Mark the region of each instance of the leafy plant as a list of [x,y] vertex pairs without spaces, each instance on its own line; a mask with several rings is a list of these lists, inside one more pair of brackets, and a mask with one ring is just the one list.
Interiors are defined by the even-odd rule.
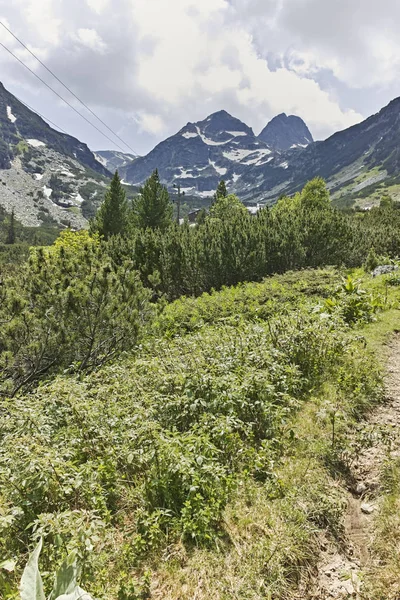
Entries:
[[338,289],[334,297],[326,300],[324,304],[324,310],[331,314],[336,314],[343,318],[345,322],[351,325],[361,322],[369,322],[373,319],[376,312],[382,308],[382,303],[379,298],[374,297],[360,287],[360,282],[354,280],[350,275],[343,280],[342,284]]
[[[92,600],[90,595],[80,588],[77,583],[77,579],[79,571],[75,554],[70,554],[62,564],[55,577],[54,587],[47,600]],[[21,578],[20,589],[21,600],[46,600],[42,579],[39,569],[38,563],[40,554],[42,547],[42,538],[30,556]]]

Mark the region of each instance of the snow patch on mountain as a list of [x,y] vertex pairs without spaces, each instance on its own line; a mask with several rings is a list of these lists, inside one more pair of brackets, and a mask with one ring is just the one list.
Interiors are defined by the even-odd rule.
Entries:
[[195,132],[191,132],[187,131],[189,132],[185,132],[181,135],[186,139],[190,139],[191,138],[198,137],[199,134]]
[[47,145],[43,142],[36,139],[26,139],[27,143],[33,147],[37,148],[46,146]]
[[196,126],[196,127],[198,134],[204,143],[210,146],[218,146],[225,145],[231,140],[219,141],[215,141],[209,138],[202,133],[198,126]]
[[10,106],[7,106],[7,116],[9,120],[14,124],[17,119],[18,118],[14,116],[12,112],[12,110]]
[[193,172],[190,172],[185,169],[186,168],[180,167],[180,173],[177,177],[186,179],[189,178],[193,178],[198,177],[198,175],[194,175]]
[[49,200],[52,194],[53,189],[49,187],[45,185],[44,184],[43,189],[44,194]]
[[223,156],[227,159],[231,161],[239,162],[241,161],[249,155],[254,153],[254,150],[242,149],[234,149],[229,152],[223,152]]
[[271,151],[268,149],[261,149],[256,151],[256,155],[248,160],[244,161],[243,164],[248,165],[261,164],[265,164],[274,157],[270,157],[267,161],[262,161],[263,158],[271,154]]
[[99,154],[95,152],[93,153],[94,155],[96,160],[105,167],[107,168],[108,161]]
[[227,172],[227,168],[223,167],[219,167],[215,162],[210,159],[209,158],[209,163],[219,175],[225,175]]
[[228,131],[226,132],[234,137],[247,136],[248,134],[246,132],[242,131]]

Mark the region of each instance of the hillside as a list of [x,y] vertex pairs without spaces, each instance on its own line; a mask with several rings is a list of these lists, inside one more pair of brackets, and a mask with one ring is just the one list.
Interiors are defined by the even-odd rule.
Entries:
[[[347,494],[344,474],[356,456],[342,446],[357,427],[361,444],[369,425],[360,420],[381,398],[379,371],[360,337],[363,320],[371,320],[373,306],[366,301],[364,314],[353,331],[344,320],[355,296],[339,293],[341,274],[330,270],[277,276],[260,284],[253,284],[168,306],[153,339],[146,339],[137,353],[88,376],[62,376],[31,394],[6,402],[7,422],[1,433],[2,451],[0,455],[3,518],[13,522],[0,543],[6,544],[6,557],[21,553],[29,519],[36,523],[36,534],[45,536],[40,565],[59,566],[66,549],[52,541],[61,539],[68,552],[76,547],[85,564],[80,583],[95,597],[111,600],[133,590],[138,598],[202,599],[231,597],[260,600],[269,595],[277,599],[311,598],[312,593],[353,592],[362,580],[356,556],[340,553]],[[329,321],[324,316],[324,308],[334,301],[337,306]],[[45,588],[51,588],[52,574],[44,573]],[[15,582],[26,559],[11,572]],[[379,585],[376,575],[372,582],[366,573],[364,585]],[[332,438],[332,414],[337,414],[334,442]],[[341,564],[338,576],[334,564]]]
[[189,123],[175,135],[160,143],[148,155],[139,158],[131,165],[122,171],[125,180],[132,184],[139,184],[148,178],[153,170],[157,168],[164,183],[170,187],[178,182],[186,193],[197,195],[203,198],[212,197],[220,180],[224,179],[229,185],[230,189],[234,189],[237,182],[250,165],[256,164],[262,167],[272,160],[273,151],[255,136],[251,128],[225,111],[220,111],[211,115],[204,120],[196,123]]
[[309,180],[316,176],[325,178],[332,193],[334,202],[343,206],[358,204],[365,205],[377,203],[385,190],[393,194],[396,200],[400,196],[399,155],[400,100],[396,99],[378,113],[359,124],[337,133],[324,141],[312,143],[312,136],[304,122],[296,116],[280,115],[272,120],[257,138],[248,126],[224,111],[216,113],[197,123],[188,123],[180,132],[157,145],[149,154],[137,160],[123,171],[126,181],[137,184],[143,182],[155,168],[159,169],[162,180],[170,187],[178,182],[187,193],[201,197],[211,197],[220,179],[226,180],[229,190],[247,202],[256,201],[273,204],[281,194],[291,194],[301,188]]
[[43,224],[68,224],[78,228],[86,225],[86,217],[92,216],[94,208],[101,201],[110,173],[96,158],[86,145],[71,136],[59,132],[52,128],[40,117],[20,102],[0,84],[0,205],[9,212],[14,209],[16,217],[24,226],[39,226]]
[[378,113],[361,123],[335,134],[323,142],[316,142],[300,152],[293,150],[285,154],[284,169],[279,169],[278,161],[274,160],[262,170],[255,166],[243,176],[245,182],[260,181],[254,190],[255,195],[261,194],[265,200],[271,202],[281,193],[292,193],[302,187],[307,180],[317,175],[325,178],[333,194],[334,200],[339,200],[343,203],[347,200],[355,202],[366,188],[380,186],[384,189],[398,182],[399,158],[400,99],[396,99]]
[[130,165],[134,161],[138,158],[138,156],[130,153],[125,153],[118,151],[107,151],[109,150],[102,151],[100,150],[93,153],[97,161],[105,167],[109,172],[113,173],[117,170],[121,170],[121,169]]
[[[314,142],[307,126],[299,117],[282,114],[272,119],[258,136],[244,123],[222,110],[196,123],[189,123],[176,134],[157,145],[148,155],[140,157],[115,151],[100,151],[93,154],[86,145],[72,137],[54,130],[1,86],[0,91],[0,180],[1,188],[0,203],[9,213],[14,208],[17,219],[24,225],[35,226],[53,224],[70,225],[75,228],[83,227],[94,214],[101,201],[111,172],[118,169],[125,183],[136,187],[144,183],[154,170],[158,169],[161,179],[172,192],[174,184],[179,184],[189,199],[190,207],[202,206],[210,201],[220,180],[225,179],[229,192],[235,193],[245,202],[273,204],[280,195],[295,193],[316,175],[325,178],[335,204],[346,207],[356,204],[367,208],[379,202],[384,193],[390,193],[396,199],[400,198],[400,185],[398,151],[400,100],[394,100],[377,114],[359,124],[340,132],[321,142]],[[136,191],[127,187],[130,197]]]
[[[323,180],[314,179],[294,198],[285,197],[253,218],[237,199],[220,195],[196,226],[176,226],[168,209],[160,227],[142,218],[118,220],[120,228],[101,238],[104,216],[88,231],[63,231],[52,246],[33,248],[18,263],[11,243],[1,265],[0,342],[0,550],[0,596],[14,600],[25,564],[38,575],[37,558],[47,596],[55,580],[64,582],[68,574],[95,598],[132,600],[250,599],[303,600],[359,594],[360,600],[396,600],[399,548],[387,547],[386,538],[398,535],[399,473],[395,424],[399,422],[397,397],[390,399],[383,393],[381,355],[389,335],[398,330],[400,229],[400,206],[389,201],[366,213],[343,213],[334,208]],[[400,381],[396,367],[400,348],[394,338],[389,390],[397,390]],[[150,187],[156,198],[162,197],[162,185],[154,176]],[[117,176],[112,185],[121,196]]]

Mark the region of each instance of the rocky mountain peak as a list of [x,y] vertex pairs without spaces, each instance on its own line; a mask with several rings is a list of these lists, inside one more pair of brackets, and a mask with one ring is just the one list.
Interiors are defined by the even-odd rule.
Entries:
[[231,189],[240,178],[249,165],[264,165],[272,160],[272,153],[268,146],[257,138],[250,127],[223,109],[210,115],[202,121],[189,123],[176,134],[157,145],[147,156],[138,158],[122,172],[125,180],[130,183],[141,184],[157,167],[162,181],[170,187],[178,182],[187,194],[193,194],[202,197],[212,197],[219,182],[223,178]]
[[210,115],[203,121],[197,124],[210,133],[237,132],[253,136],[254,134],[251,128],[237,118],[232,116],[226,110],[221,110]]
[[312,143],[313,139],[312,135],[304,121],[300,117],[293,115],[288,116],[284,113],[282,113],[272,119],[262,131],[258,137],[262,141],[269,145],[272,148],[278,151],[285,151],[292,148],[305,147]]

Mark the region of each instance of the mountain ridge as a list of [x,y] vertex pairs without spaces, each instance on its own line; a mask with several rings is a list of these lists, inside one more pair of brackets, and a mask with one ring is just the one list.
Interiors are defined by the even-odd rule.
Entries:
[[225,179],[229,192],[235,193],[245,202],[272,204],[282,194],[293,194],[316,175],[325,178],[333,199],[340,206],[350,206],[357,202],[368,207],[371,202],[378,202],[383,189],[400,197],[400,97],[394,99],[386,106],[360,123],[335,133],[324,141],[314,142],[307,126],[299,117],[282,113],[271,120],[257,137],[247,124],[222,109],[197,122],[188,122],[175,134],[160,142],[146,155],[141,157],[112,150],[93,152],[86,145],[72,136],[58,132],[6,90],[0,82],[0,203],[9,213],[13,210],[22,224],[33,226],[53,222],[78,228],[86,226],[87,220],[93,216],[102,199],[112,171],[118,169],[125,184],[141,185],[157,167],[162,181],[171,191],[176,183],[189,196],[207,202],[213,195],[220,180]]
[[95,211],[96,203],[99,203],[111,173],[103,165],[99,163],[87,145],[74,137],[54,129],[41,117],[22,103],[0,83],[0,204],[9,212],[14,211],[16,217],[23,225],[36,226],[43,224],[56,224],[78,228],[85,227],[87,220]]
[[[220,111],[196,123],[189,123],[176,134],[161,142],[147,155],[137,161],[127,169],[126,180],[136,184],[150,174],[151,170],[158,167],[162,181],[169,187],[178,182],[188,193],[202,197],[213,194],[219,179],[225,179],[229,191],[235,193],[245,202],[255,201],[268,204],[273,204],[281,194],[291,194],[297,191],[309,180],[317,176],[325,178],[332,193],[334,201],[343,206],[351,205],[360,198],[360,203],[371,192],[372,202],[379,202],[379,190],[400,184],[400,143],[400,98],[396,98],[378,112],[361,122],[334,134],[325,140],[314,142],[305,123],[299,117],[295,119],[309,144],[298,143],[284,151],[276,149],[279,144],[270,139],[269,144],[262,140],[246,124],[239,121],[241,134],[237,136],[228,136],[227,128],[209,139],[206,134],[208,120],[222,114],[224,120],[238,120],[224,111]],[[289,121],[292,116],[288,117],[283,113],[269,122]],[[400,197],[400,188],[393,191]],[[264,130],[272,129],[269,123]],[[183,142],[181,136],[189,138]]]
[[305,123],[300,117],[293,115],[286,116],[286,113],[281,113],[272,119],[261,132],[258,137],[262,141],[266,143],[272,148],[279,151],[284,151],[298,147],[305,147],[314,142],[313,136]]
[[142,183],[156,167],[163,182],[170,187],[175,183],[181,185],[185,192],[203,197],[212,197],[219,181],[223,178],[233,186],[249,164],[265,164],[271,157],[272,151],[267,144],[259,140],[250,127],[223,109],[210,115],[201,121],[189,122],[174,135],[159,143],[149,154],[140,158],[123,170],[124,180],[134,185]]

